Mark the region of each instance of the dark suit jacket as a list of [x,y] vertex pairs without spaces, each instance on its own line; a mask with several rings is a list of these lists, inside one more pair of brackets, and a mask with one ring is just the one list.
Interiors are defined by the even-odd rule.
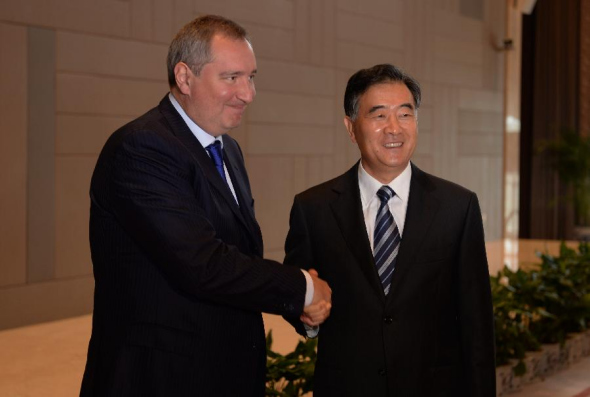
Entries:
[[300,270],[262,259],[263,248],[260,230],[255,220],[249,183],[239,145],[230,137],[224,136],[225,160],[240,203],[239,207],[204,149],[188,128],[166,96],[157,107],[115,132],[107,142],[98,160],[91,182],[90,242],[96,286],[93,326],[81,396],[264,396],[265,350],[264,329],[261,311],[297,316],[302,311],[305,293],[305,278]]
[[[476,195],[466,189],[423,172],[413,165],[409,199],[403,236],[389,295],[385,296],[377,274],[364,221],[359,191],[358,164],[342,176],[312,188],[296,196],[291,214],[290,229],[286,243],[286,264],[316,267],[320,276],[328,282],[333,291],[331,316],[320,326],[318,352],[314,382],[314,396],[429,397],[495,397],[495,373],[492,305],[481,215]],[[303,333],[302,323],[292,319],[299,332]]]

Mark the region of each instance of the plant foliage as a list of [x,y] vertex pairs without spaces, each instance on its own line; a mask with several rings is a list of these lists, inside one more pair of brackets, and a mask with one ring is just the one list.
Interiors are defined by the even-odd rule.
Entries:
[[583,226],[590,226],[590,137],[584,137],[575,131],[569,130],[564,130],[556,140],[543,142],[539,147],[540,151],[549,153],[551,161],[551,165],[558,174],[561,181],[571,187],[571,194],[568,198],[573,204],[576,217],[576,225]]
[[494,309],[496,341],[496,357],[497,365],[503,365],[514,359],[518,361],[514,371],[517,375],[523,374],[526,369],[522,360],[526,352],[538,350],[541,343],[565,343],[568,333],[580,332],[586,330],[590,321],[590,244],[581,242],[578,253],[562,243],[559,257],[546,254],[539,254],[542,262],[538,268],[528,271],[519,270],[514,272],[505,267],[497,276],[491,278],[491,284]]
[[266,396],[294,397],[298,397],[313,390],[313,377],[315,366],[317,339],[307,339],[304,341],[299,341],[294,351],[286,355],[282,355],[271,350],[273,341],[272,336],[272,331],[269,331],[266,337],[267,365],[266,384]]

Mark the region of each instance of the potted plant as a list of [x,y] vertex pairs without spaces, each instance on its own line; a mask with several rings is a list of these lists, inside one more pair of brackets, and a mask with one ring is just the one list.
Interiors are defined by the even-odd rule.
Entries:
[[547,152],[551,157],[551,165],[557,173],[561,181],[567,185],[570,191],[567,197],[573,204],[575,216],[575,231],[577,236],[582,240],[590,240],[590,137],[585,137],[572,130],[564,130],[556,140],[544,142],[541,146],[541,150]]

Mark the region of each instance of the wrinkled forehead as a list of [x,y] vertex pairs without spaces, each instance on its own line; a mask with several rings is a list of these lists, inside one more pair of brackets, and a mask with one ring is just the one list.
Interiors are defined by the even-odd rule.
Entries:
[[375,106],[377,103],[387,107],[400,106],[406,106],[410,104],[412,108],[415,108],[414,98],[406,85],[402,82],[385,82],[372,85],[359,97],[359,104],[361,107],[368,106]]

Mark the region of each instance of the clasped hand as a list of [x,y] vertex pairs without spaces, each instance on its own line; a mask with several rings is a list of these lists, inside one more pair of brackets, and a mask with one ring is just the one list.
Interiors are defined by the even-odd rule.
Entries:
[[314,269],[310,269],[308,272],[312,278],[314,286],[314,296],[311,304],[305,307],[303,313],[300,318],[303,323],[311,327],[317,326],[324,322],[328,317],[332,306],[331,301],[332,290],[326,282],[318,277],[318,272]]

